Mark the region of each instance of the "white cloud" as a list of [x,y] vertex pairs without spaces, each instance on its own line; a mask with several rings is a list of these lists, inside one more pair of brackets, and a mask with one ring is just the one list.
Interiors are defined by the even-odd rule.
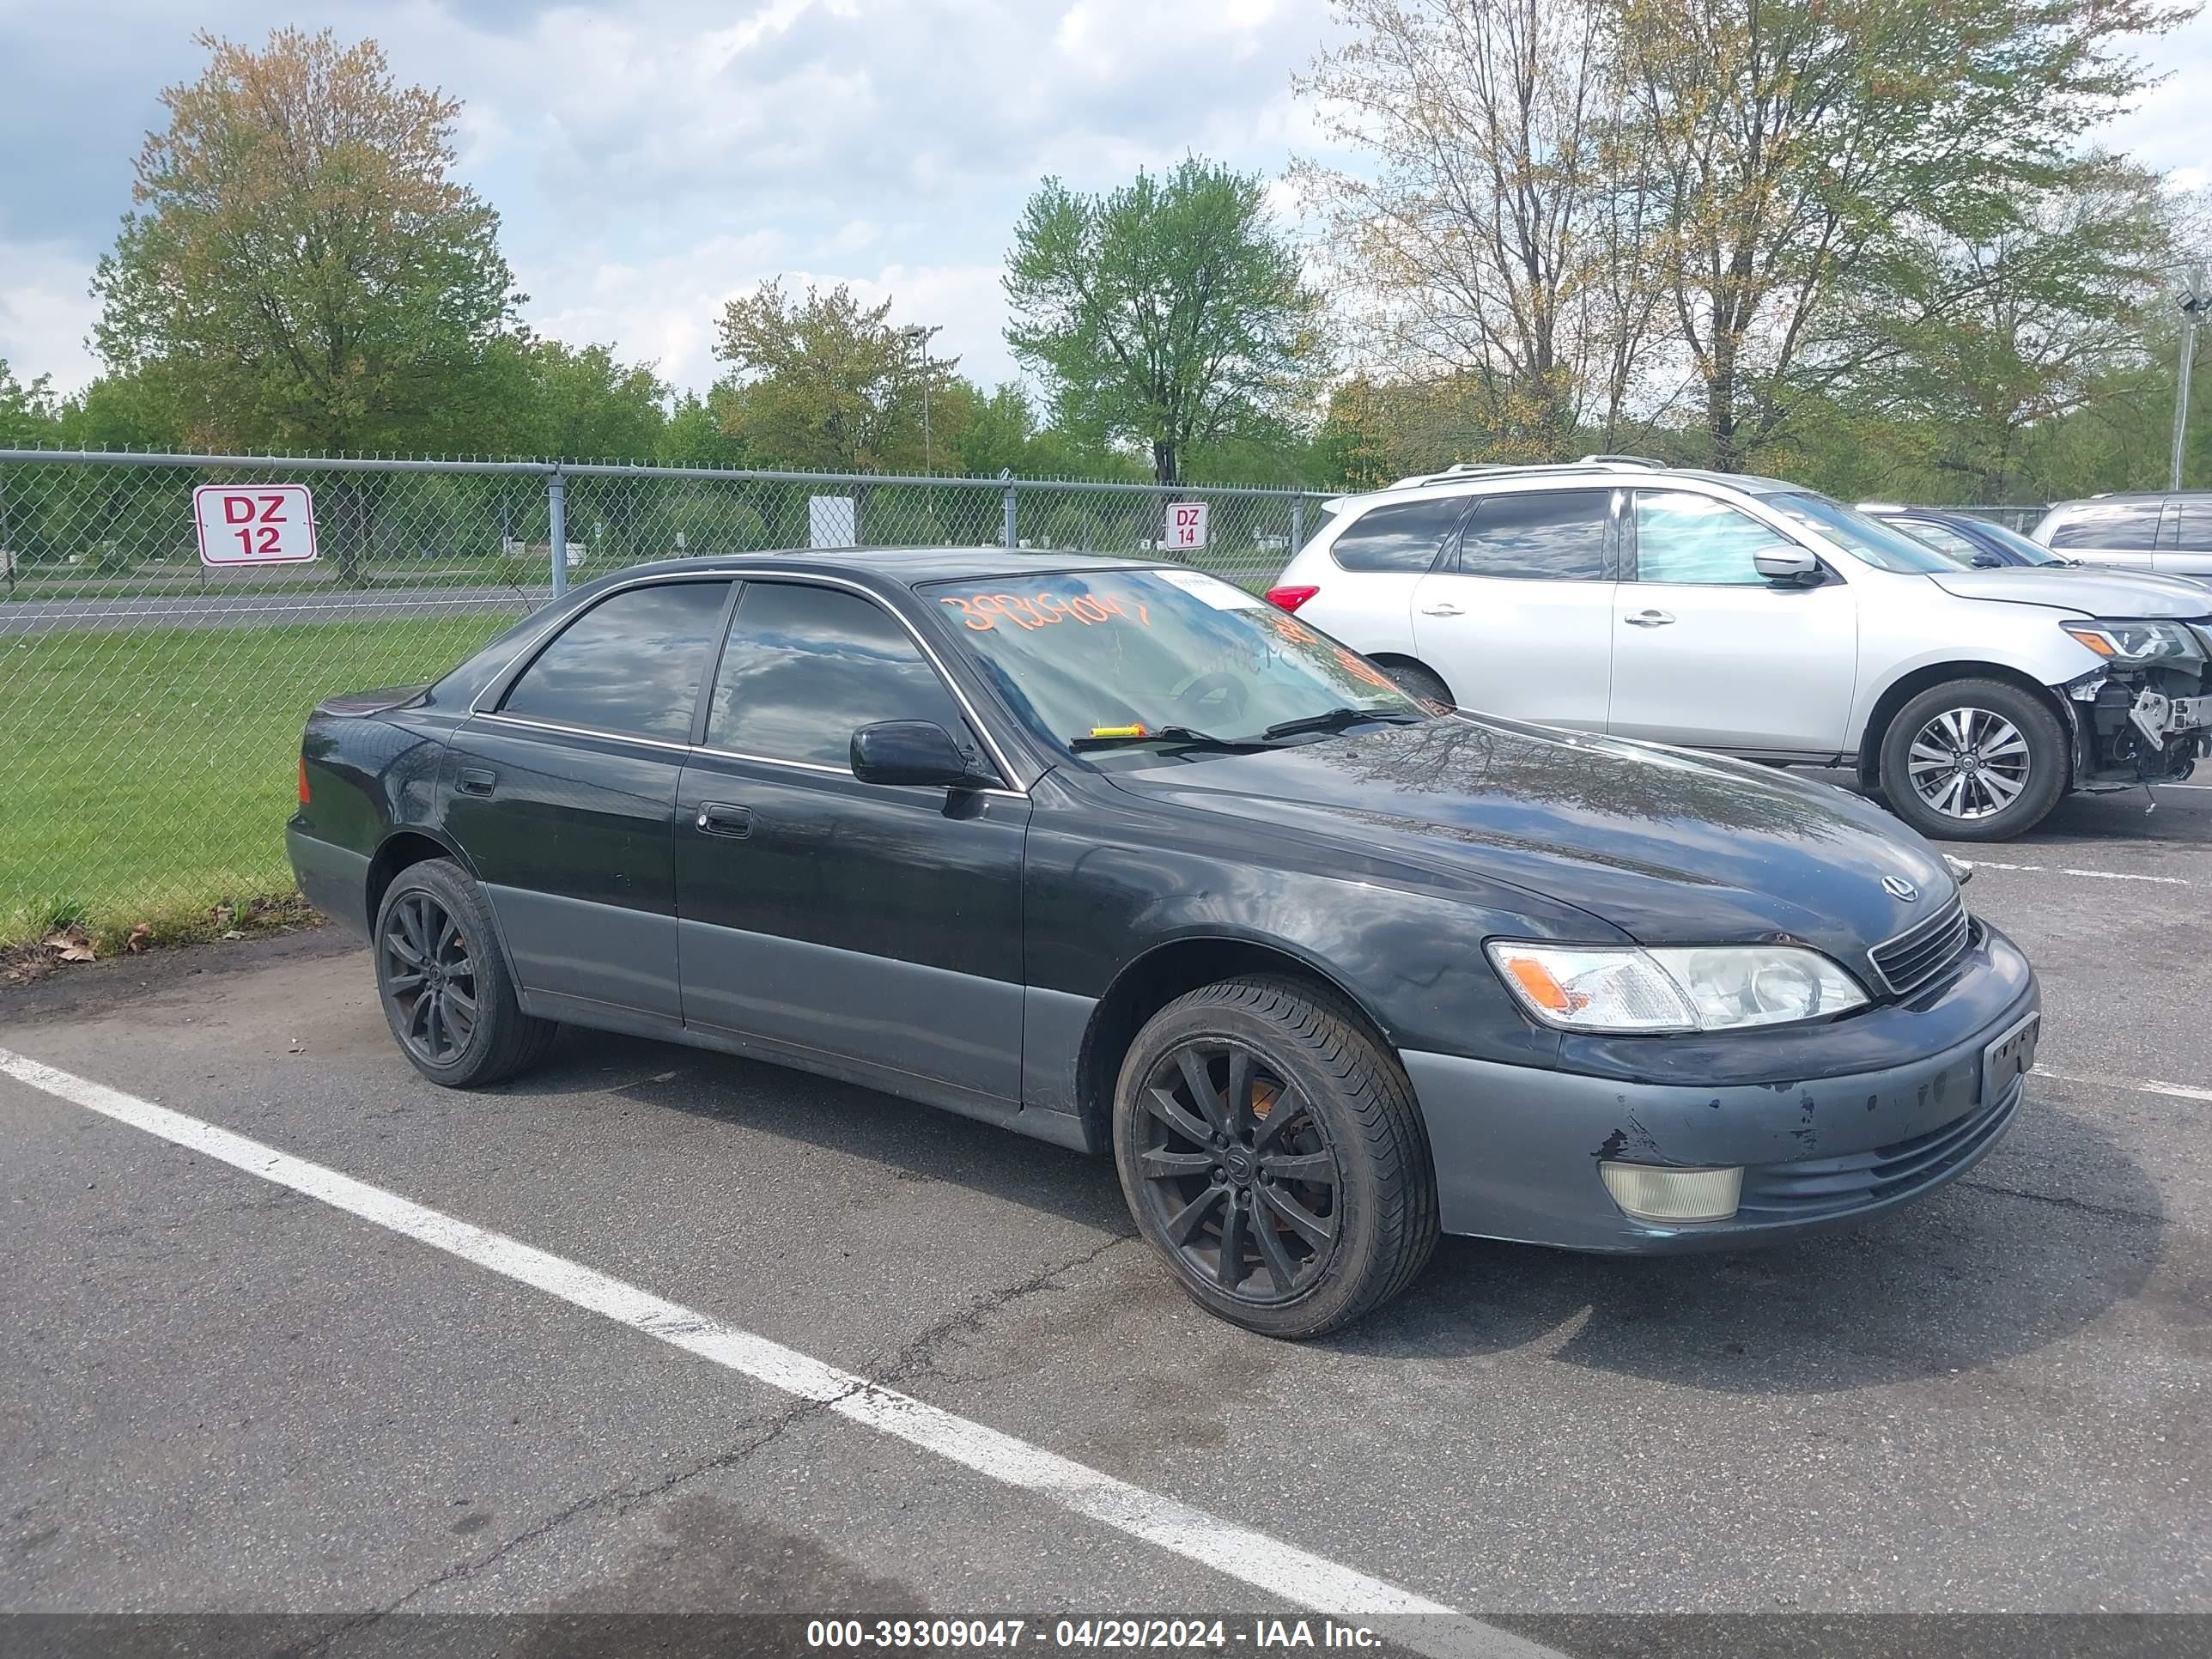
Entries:
[[53,242],[14,242],[0,240],[0,357],[22,381],[49,374],[57,387],[65,392],[81,388],[96,373],[96,360],[85,341],[97,316],[97,307],[88,293],[90,266],[77,249]]

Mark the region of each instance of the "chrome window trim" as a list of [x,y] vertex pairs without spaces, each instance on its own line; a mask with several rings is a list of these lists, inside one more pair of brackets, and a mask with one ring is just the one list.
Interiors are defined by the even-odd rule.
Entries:
[[[594,599],[591,610],[617,594],[641,586],[700,580],[769,580],[836,587],[855,592],[896,621],[913,640],[988,750],[1006,785],[979,788],[968,793],[1028,799],[1030,784],[1011,763],[996,737],[933,646],[911,621],[862,584],[847,579],[782,569],[715,568],[646,576],[620,583]],[[536,721],[479,708],[487,691],[503,684],[518,661],[548,644],[557,630],[550,625],[521,645],[488,681],[469,706],[471,717],[568,734],[635,743],[689,753],[702,753],[747,762],[851,777],[850,769],[821,763],[760,756],[703,744],[677,744],[629,733]]]
[[541,721],[493,711],[475,717],[488,721],[523,728],[639,744],[684,754],[690,753],[692,745],[628,732]]

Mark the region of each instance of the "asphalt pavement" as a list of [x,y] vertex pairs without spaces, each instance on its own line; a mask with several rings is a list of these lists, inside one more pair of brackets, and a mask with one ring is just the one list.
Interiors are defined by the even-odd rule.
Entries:
[[0,604],[0,639],[67,630],[101,632],[154,628],[223,628],[439,617],[486,611],[520,615],[544,602],[550,590],[544,586],[402,586],[329,592],[227,592],[217,583],[204,592],[49,599],[21,599]]
[[[2212,789],[2069,800],[2034,836],[1979,849],[1969,902],[2025,945],[2044,977],[2047,1027],[2027,1109],[1985,1164],[1931,1200],[1856,1231],[1742,1255],[1620,1261],[1452,1239],[1404,1298],[1341,1339],[1297,1346],[1252,1337],[1199,1313],[1133,1235],[1110,1165],[854,1088],[662,1044],[570,1031],[544,1073],[478,1095],[438,1091],[406,1066],[378,1014],[366,953],[327,933],[110,963],[1,996],[0,1172],[0,1613],[286,1613],[284,1650],[351,1652],[422,1613],[766,1613],[813,1616],[1294,1615],[1334,1594],[1456,1610],[1407,1625],[1412,1645],[1442,1653],[1695,1651],[1692,1627],[1605,1623],[1604,1613],[1776,1614],[2212,1613],[2212,1034],[2201,974],[2212,951]],[[2138,1650],[2200,1651],[2211,1623],[2151,1623]],[[30,1062],[98,1089],[23,1081]]]

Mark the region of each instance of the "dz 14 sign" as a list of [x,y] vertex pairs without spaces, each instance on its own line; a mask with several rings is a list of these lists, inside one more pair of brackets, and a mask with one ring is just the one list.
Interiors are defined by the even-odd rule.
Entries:
[[277,484],[259,486],[201,485],[193,491],[200,560],[205,565],[217,567],[312,562],[318,556],[310,490],[302,484]]
[[1208,504],[1204,502],[1174,502],[1167,507],[1165,549],[1172,550],[1202,549],[1207,545]]

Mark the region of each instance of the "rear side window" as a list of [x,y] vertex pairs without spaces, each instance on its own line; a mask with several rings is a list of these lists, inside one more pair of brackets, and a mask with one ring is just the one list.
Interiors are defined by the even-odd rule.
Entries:
[[963,743],[969,733],[956,702],[905,628],[878,604],[848,590],[795,583],[749,582],[735,616],[712,696],[707,737],[713,747],[754,757],[847,769],[852,734],[860,726],[892,720],[933,720]]
[[1467,507],[1464,495],[1382,504],[1371,508],[1346,528],[1333,545],[1332,556],[1340,567],[1350,571],[1418,573],[1430,569],[1440,545]]
[[726,580],[655,585],[620,592],[600,602],[563,629],[530,665],[507,694],[501,712],[522,719],[678,743],[688,743],[701,682],[731,585]]
[[1462,534],[1457,569],[1469,575],[1545,580],[1601,579],[1606,576],[1610,494],[1601,489],[1501,495],[1483,499]]
[[2154,544],[2162,504],[2155,501],[2084,504],[2068,509],[2065,518],[2054,529],[2048,544],[2055,550],[2082,549],[2121,551],[2151,551]]
[[2183,500],[2179,502],[2178,538],[2174,544],[2178,551],[2212,553],[2212,499],[2200,500]]

